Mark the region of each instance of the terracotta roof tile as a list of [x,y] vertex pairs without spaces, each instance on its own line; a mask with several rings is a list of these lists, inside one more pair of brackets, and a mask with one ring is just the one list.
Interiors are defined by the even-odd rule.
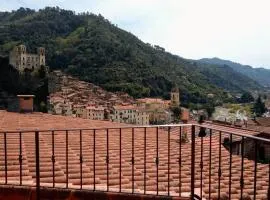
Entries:
[[[28,114],[9,113],[0,111],[0,131],[8,130],[29,129],[61,129],[80,128],[103,127],[117,127],[124,125],[103,121],[95,121],[69,117],[65,117],[38,113]],[[191,146],[190,142],[186,143],[181,143],[181,167],[179,167],[179,128],[172,128],[170,138],[170,174],[169,178],[170,182],[170,195],[179,195],[179,183],[181,186],[181,196],[188,196],[191,190],[190,185]],[[206,199],[208,198],[209,188],[209,174],[211,174],[211,183],[210,192],[213,199],[217,199],[218,189],[218,181],[219,141],[215,131],[213,132],[211,158],[211,173],[209,173],[209,152],[210,139],[208,136],[203,139],[203,162],[202,179],[203,194]],[[106,131],[97,129],[96,134],[95,176],[96,189],[107,190],[107,167],[106,163],[107,147]],[[69,139],[68,148],[68,175],[69,187],[80,188],[80,144],[79,131],[70,131],[68,134]],[[146,193],[156,193],[157,176],[156,178],[157,167],[155,162],[156,156],[156,128],[148,128],[146,136]],[[94,180],[93,135],[93,131],[83,131],[82,136],[82,154],[83,158],[82,169],[82,180],[83,188],[93,188]],[[119,191],[120,161],[119,155],[120,151],[119,146],[119,129],[109,130],[109,191]],[[131,192],[132,184],[132,166],[131,162],[132,150],[132,133],[130,128],[122,129],[121,172],[122,189]],[[34,132],[22,134],[22,148],[23,162],[22,167],[23,171],[22,176],[23,184],[35,184],[35,157]],[[40,169],[41,185],[48,186],[52,186],[52,141],[51,132],[40,132]],[[135,164],[134,165],[134,189],[138,192],[144,193],[144,130],[140,128],[135,128],[134,134],[135,138],[134,149]],[[168,195],[168,135],[165,129],[159,129],[159,145],[158,149],[159,161],[158,170],[159,168],[158,185],[160,194]],[[55,131],[55,179],[57,187],[65,187],[66,179],[66,140],[64,131]],[[12,134],[7,134],[8,178],[8,183],[18,183],[19,177],[19,163],[18,159],[19,151],[19,134],[16,133]],[[220,178],[221,182],[221,195],[224,199],[228,197],[229,187],[229,152],[221,145],[221,167],[222,173]],[[257,199],[267,199],[267,191],[269,186],[268,173],[268,165],[262,164],[258,164],[257,169]],[[231,182],[232,186],[231,195],[232,199],[239,199],[240,191],[240,181],[241,161],[240,157],[236,155],[232,155],[232,159]],[[252,197],[253,193],[254,173],[254,162],[244,158],[244,186],[243,190],[246,195]],[[201,155],[201,139],[196,137],[195,179],[196,193],[200,195],[200,181],[201,171],[200,167]],[[3,133],[0,133],[0,183],[3,183],[5,174],[4,163]],[[239,130],[225,127],[225,131],[239,132]],[[189,137],[190,134],[190,128],[185,128]],[[209,126],[212,129],[214,125]],[[181,169],[181,175],[178,174]]]

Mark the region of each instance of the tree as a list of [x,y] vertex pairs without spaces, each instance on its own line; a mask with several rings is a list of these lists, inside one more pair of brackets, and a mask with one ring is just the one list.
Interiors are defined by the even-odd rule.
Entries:
[[266,111],[266,108],[264,102],[262,102],[261,97],[262,96],[259,96],[254,104],[253,109],[254,112],[257,117],[259,117],[263,115]]
[[208,118],[211,118],[212,115],[215,111],[215,106],[213,104],[209,103],[208,102],[205,106],[205,109],[208,115]]
[[181,108],[179,107],[171,107],[171,111],[173,112],[173,117],[175,122],[179,122],[181,114]]
[[39,78],[41,78],[41,79],[46,77],[46,74],[45,67],[42,65],[39,70],[38,73]]
[[254,102],[254,97],[250,94],[252,93],[246,92],[244,92],[241,97],[240,99],[240,103],[247,103]]
[[47,105],[42,101],[40,104],[39,111],[45,113],[47,113],[48,109],[47,111]]

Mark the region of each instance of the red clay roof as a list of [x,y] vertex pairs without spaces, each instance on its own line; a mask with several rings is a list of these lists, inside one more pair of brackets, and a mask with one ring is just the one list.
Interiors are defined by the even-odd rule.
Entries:
[[257,117],[255,121],[260,125],[263,126],[270,127],[270,118],[262,117]]
[[[190,193],[190,188],[191,142],[181,143],[181,167],[179,164],[179,153],[180,149],[179,136],[179,132],[180,128],[172,128],[169,140],[166,129],[159,128],[159,132],[158,137],[159,141],[158,154],[159,158],[158,173],[158,186],[160,194],[168,194],[168,177],[170,182],[170,195],[179,195],[179,189],[181,189],[181,196],[188,196]],[[0,112],[0,130],[29,129],[37,128],[42,129],[59,129],[101,127],[118,127],[120,124],[102,121],[87,120],[76,118],[36,113],[30,114],[20,114],[16,113]],[[135,192],[144,193],[144,176],[146,179],[146,193],[156,193],[157,177],[157,168],[155,161],[157,152],[156,145],[156,128],[146,128],[146,157],[144,157],[144,128],[136,128],[135,131],[134,155],[135,159],[134,170],[134,176],[135,180],[134,184]],[[129,128],[122,130],[122,136],[121,140],[122,146],[121,155],[122,157],[120,162],[120,134],[118,129],[109,130],[109,191],[119,191],[120,163],[121,166],[122,191],[131,192],[132,184],[132,166],[131,162],[132,152],[132,130]],[[106,130],[97,130],[95,144],[96,148],[95,157],[95,181],[97,190],[107,190],[107,167],[106,163],[107,147]],[[80,188],[80,139],[78,131],[70,131],[68,134],[68,186],[72,188]],[[94,178],[94,174],[93,131],[83,131],[82,138],[82,178],[83,188],[89,189],[93,189]],[[48,186],[52,186],[52,136],[51,132],[44,132],[40,134],[40,167],[41,185]],[[23,165],[22,164],[23,184],[35,185],[35,166],[34,133],[24,133],[22,137],[22,142]],[[55,131],[55,181],[57,187],[66,187],[66,136],[65,132]],[[19,151],[19,133],[7,134],[8,170],[8,183],[18,183],[19,179],[19,163],[18,159]],[[217,199],[218,187],[219,145],[217,132],[213,132],[211,158],[211,188],[210,186],[211,199]],[[204,197],[208,199],[209,190],[210,138],[206,136],[203,140],[203,158],[202,185]],[[228,196],[229,188],[229,153],[221,144],[221,195],[225,200]],[[257,168],[257,199],[267,199],[267,191],[269,186],[268,177],[268,165],[258,163]],[[240,187],[241,157],[234,155],[232,157],[232,175],[231,186],[232,199],[239,199]],[[244,194],[253,198],[254,168],[254,162],[244,158]],[[196,193],[200,195],[200,180],[201,172],[200,168],[201,154],[201,139],[196,137],[195,183]],[[4,169],[4,155],[3,134],[0,133],[0,182],[3,183],[5,174]],[[170,167],[168,171],[168,140],[170,143]],[[144,159],[146,159],[146,171],[144,174]],[[184,128],[189,136],[190,128]]]
[[0,131],[15,130],[30,130],[37,129],[41,130],[56,129],[67,129],[86,128],[103,127],[124,126],[124,124],[117,123],[105,121],[101,121],[85,119],[58,115],[54,115],[41,113],[29,113],[25,114],[17,113],[2,111],[0,109]]

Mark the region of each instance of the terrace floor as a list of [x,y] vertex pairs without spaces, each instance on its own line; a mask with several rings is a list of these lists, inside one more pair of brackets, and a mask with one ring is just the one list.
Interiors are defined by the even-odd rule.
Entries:
[[[40,150],[40,182],[42,186],[65,188],[85,189],[116,192],[122,192],[146,194],[153,194],[189,197],[191,190],[191,143],[189,137],[191,129],[182,127],[181,134],[187,133],[188,139],[180,143],[180,127],[175,127],[170,130],[170,136],[165,128],[134,128],[134,145],[132,141],[132,128],[125,128],[121,130],[121,151],[120,147],[120,129],[109,129],[108,139],[106,130],[83,130],[80,138],[80,131],[68,131],[68,143],[66,143],[66,131],[54,131],[55,179],[55,185],[53,185],[53,164],[52,159],[53,149],[52,132],[40,132],[39,136]],[[210,136],[203,138],[203,151],[201,155],[201,138],[195,138],[195,194],[202,194],[205,199],[218,199],[218,187],[220,179],[220,198],[227,199],[230,191],[232,199],[240,199],[241,157],[232,154],[231,171],[231,190],[229,186],[230,174],[230,154],[221,144],[220,148],[218,133],[214,131],[211,140],[211,155],[210,151]],[[36,113],[28,114],[9,113],[4,111],[0,111],[0,131],[23,129],[61,129],[103,127],[115,128],[124,125],[115,123]],[[36,177],[35,154],[35,132],[22,133],[22,185],[35,185]],[[19,133],[8,133],[6,137],[7,145],[7,184],[20,184],[20,166],[18,158],[20,153]],[[269,165],[257,163],[256,186],[257,192],[256,199],[266,200],[269,186]],[[254,162],[244,158],[244,185],[243,192],[244,196],[253,198],[254,192]],[[0,183],[5,185],[5,159],[4,134],[0,132]],[[219,180],[218,172],[219,167],[219,160],[222,173]],[[203,161],[203,170],[200,169],[200,161]],[[134,155],[134,165],[132,165],[132,151]],[[156,157],[159,157],[159,164],[156,166]],[[158,132],[158,148],[157,145],[157,130]],[[221,158],[219,154],[219,147],[221,151]],[[107,166],[107,155],[109,161]]]

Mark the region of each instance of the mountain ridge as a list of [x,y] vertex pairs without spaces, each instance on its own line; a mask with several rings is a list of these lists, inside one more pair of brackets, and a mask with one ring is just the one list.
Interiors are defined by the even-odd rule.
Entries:
[[82,80],[96,84],[110,91],[121,91],[126,92],[134,97],[155,96],[160,96],[165,98],[169,98],[170,90],[176,86],[180,88],[181,94],[181,100],[184,105],[191,103],[198,104],[204,104],[213,100],[208,98],[208,94],[215,94],[214,102],[222,102],[233,101],[232,95],[249,91],[257,91],[263,89],[260,84],[248,77],[235,71],[230,67],[220,67],[219,65],[207,64],[182,58],[165,51],[162,47],[150,45],[141,41],[138,37],[112,24],[102,16],[86,13],[76,14],[72,11],[48,7],[37,11],[21,8],[16,11],[10,12],[0,12],[0,18],[2,18],[0,29],[0,50],[1,54],[6,55],[15,45],[24,43],[31,52],[34,47],[43,46],[46,48],[46,56],[47,64],[53,69],[60,69],[67,73],[77,77]]
[[269,80],[270,74],[270,69],[262,68],[263,67],[258,68],[255,68],[249,65],[243,65],[239,63],[228,60],[224,60],[220,58],[216,57],[212,57],[214,58],[203,58],[198,60],[198,62],[201,62],[209,64],[222,65],[226,65],[232,68],[236,71],[251,78],[259,83],[265,87],[270,87],[270,78]]

